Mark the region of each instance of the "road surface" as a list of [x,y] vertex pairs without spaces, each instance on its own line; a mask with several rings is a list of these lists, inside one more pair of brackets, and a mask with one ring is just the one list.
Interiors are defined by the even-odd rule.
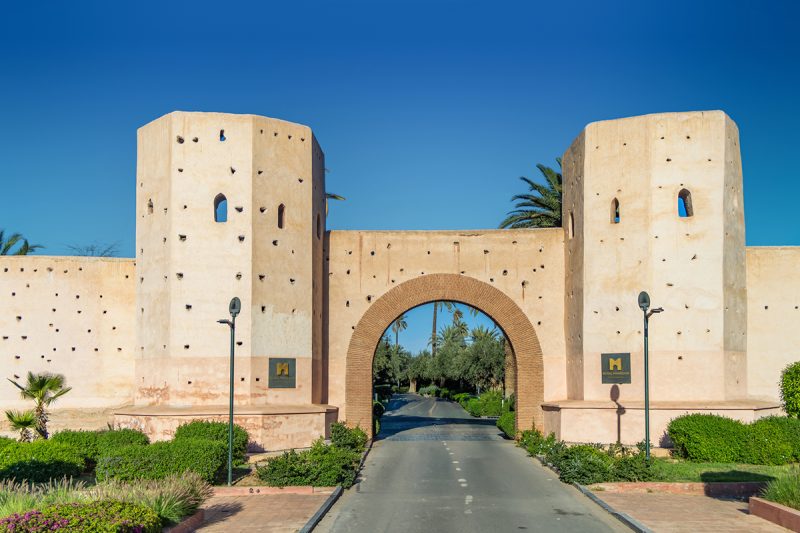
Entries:
[[493,420],[474,419],[455,403],[408,394],[394,397],[381,421],[381,432],[369,454],[358,484],[346,492],[314,531],[330,533],[426,532],[513,532],[526,531],[603,532],[629,530],[571,486],[562,484],[552,472],[542,467],[512,442],[502,438]]

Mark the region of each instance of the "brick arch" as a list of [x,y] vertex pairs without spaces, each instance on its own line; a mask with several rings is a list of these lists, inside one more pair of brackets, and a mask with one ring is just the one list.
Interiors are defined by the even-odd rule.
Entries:
[[416,306],[443,300],[463,303],[480,310],[492,318],[504,332],[514,352],[516,364],[516,412],[518,428],[529,428],[533,424],[540,429],[544,426],[541,405],[544,400],[544,374],[541,348],[534,328],[524,313],[509,296],[491,285],[467,276],[455,274],[429,274],[401,283],[377,299],[362,316],[355,328],[347,350],[345,399],[347,420],[349,424],[372,429],[372,366],[375,350],[385,330],[399,315]]

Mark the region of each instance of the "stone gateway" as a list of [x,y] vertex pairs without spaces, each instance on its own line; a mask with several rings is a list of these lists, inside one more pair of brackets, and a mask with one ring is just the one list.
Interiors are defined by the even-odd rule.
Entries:
[[[135,259],[29,256],[0,258],[0,286],[5,302],[0,318],[0,356],[5,377],[14,378],[31,371],[62,372],[74,389],[58,406],[84,410],[114,409],[117,424],[143,429],[156,439],[169,437],[180,423],[196,418],[227,419],[229,335],[218,323],[234,295],[243,303],[236,327],[235,401],[237,422],[246,427],[257,445],[269,450],[307,446],[339,419],[371,429],[372,360],[379,338],[395,318],[412,307],[439,300],[462,302],[489,314],[509,339],[509,375],[516,376],[517,428],[536,427],[568,441],[587,442],[640,441],[643,435],[642,322],[636,294],[645,289],[665,312],[653,319],[650,335],[652,438],[656,443],[671,418],[689,412],[717,413],[747,421],[780,411],[777,384],[781,368],[799,358],[800,247],[746,247],[738,128],[723,111],[660,114],[591,123],[563,154],[563,227],[550,229],[453,231],[327,231],[324,153],[309,127],[260,116],[174,112],[143,126],[138,133]],[[0,398],[6,408],[23,407],[14,387],[0,387]],[[618,406],[625,408],[618,428]]]

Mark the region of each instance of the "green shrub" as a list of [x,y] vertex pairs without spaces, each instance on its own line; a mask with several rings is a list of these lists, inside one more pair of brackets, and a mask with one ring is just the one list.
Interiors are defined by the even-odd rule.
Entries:
[[55,433],[50,439],[51,441],[72,446],[79,450],[86,462],[87,470],[93,469],[99,454],[99,441],[100,433],[96,431],[72,430],[66,430]]
[[364,451],[368,440],[368,436],[360,427],[350,428],[343,422],[336,422],[331,424],[331,444],[337,447],[350,450],[360,454]]
[[800,361],[788,365],[782,372],[780,383],[780,392],[784,410],[788,416],[796,418],[800,417]]
[[777,434],[781,434],[789,445],[792,447],[792,458],[794,462],[800,461],[800,419],[784,416],[770,416],[755,421],[751,426],[766,426],[771,431]]
[[422,387],[418,390],[418,394],[425,396],[436,396],[439,389],[436,385],[427,385],[429,386]]
[[719,462],[726,463],[741,462],[743,444],[746,440],[745,427],[741,422],[717,415],[703,414],[690,414],[673,419],[668,426],[667,432],[674,445],[674,453],[678,456],[697,462]]
[[96,468],[96,476],[98,481],[113,479],[124,481],[139,479],[161,479],[176,474],[182,474],[187,471],[194,471],[210,484],[221,477],[227,465],[227,444],[220,441],[183,438],[184,439],[156,443],[146,446],[131,445],[119,448],[106,455],[101,455]]
[[531,456],[535,456],[552,454],[554,450],[559,449],[564,447],[562,442],[556,439],[552,432],[546,438],[536,429],[522,431],[518,445],[527,451]]
[[[186,439],[203,439],[216,441],[224,443],[227,448],[228,442],[228,423],[224,422],[206,421],[196,420],[179,426],[175,433],[174,440],[178,441]],[[246,455],[249,438],[247,431],[239,425],[234,424],[233,429],[233,458],[234,464],[240,465],[246,463],[247,458]]]
[[7,446],[12,444],[16,442],[16,440],[6,437],[0,436],[0,450],[2,450]]
[[85,500],[86,496],[83,491],[85,487],[84,483],[65,478],[45,483],[30,483],[26,481],[16,481],[12,480],[0,481],[0,517],[8,516],[16,513],[23,514],[28,511],[59,503],[68,503]]
[[260,479],[271,486],[292,486],[297,485],[328,486],[341,485],[347,489],[354,484],[356,477],[356,471],[360,458],[360,454],[347,448],[343,448],[332,445],[326,445],[321,437],[312,445],[311,449],[298,453],[293,450],[285,453],[281,456],[268,459],[266,465],[257,467],[257,473]]
[[612,468],[613,458],[598,448],[588,445],[577,445],[565,449],[558,454],[554,465],[559,473],[559,479],[566,483],[577,483],[585,485],[602,482],[612,479]]
[[380,401],[388,401],[391,397],[393,393],[393,386],[389,384],[378,384],[373,387],[375,393]]
[[118,448],[133,445],[142,446],[148,445],[150,441],[146,434],[138,430],[130,429],[120,429],[104,431],[99,432],[98,441],[98,456],[108,454]]
[[452,399],[458,403],[464,408],[466,409],[466,405],[468,401],[474,397],[471,393],[457,393],[452,396]]
[[762,495],[766,499],[795,509],[800,510],[800,469],[793,468],[794,471],[779,477],[767,483]]
[[655,475],[643,452],[633,454],[626,454],[613,458],[610,470],[610,477],[609,481],[622,481],[631,482],[648,481],[653,479]]
[[51,479],[76,476],[84,471],[85,463],[83,454],[76,447],[47,440],[39,440],[29,443],[13,443],[6,446],[0,455],[0,479],[8,479],[25,480],[33,482],[46,482]]
[[109,500],[82,503],[72,503],[53,505],[38,511],[32,511],[22,515],[16,514],[0,520],[0,531],[17,532],[35,532],[62,529],[81,533],[128,532],[156,533],[161,531],[161,523],[159,517],[149,508],[139,505]]
[[509,438],[512,439],[516,438],[515,421],[515,413],[510,411],[502,414],[498,419],[496,423],[497,427]]
[[784,431],[775,431],[773,424],[755,422],[745,426],[744,436],[746,440],[741,449],[741,455],[739,462],[750,464],[775,465],[787,464],[793,460],[793,447]]
[[477,417],[484,416],[500,416],[504,411],[508,411],[511,404],[503,401],[503,397],[501,391],[486,391],[477,398],[473,397],[466,399],[464,403],[460,402],[467,412],[473,416]]

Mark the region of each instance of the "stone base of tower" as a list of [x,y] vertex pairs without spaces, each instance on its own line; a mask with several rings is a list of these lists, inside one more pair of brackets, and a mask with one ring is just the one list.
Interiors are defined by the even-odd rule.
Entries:
[[[556,437],[567,442],[600,443],[611,443],[619,441],[625,444],[633,445],[644,440],[645,430],[643,402],[626,402],[619,404],[608,401],[592,401],[565,400],[543,404],[544,422],[544,432],[554,433]],[[696,413],[714,414],[746,422],[750,422],[766,416],[783,414],[780,405],[775,402],[752,400],[740,400],[736,401],[706,402],[650,402],[650,438],[653,446],[671,446],[666,435],[667,426],[672,419],[685,414]]]
[[[247,430],[250,435],[250,451],[274,451],[308,447],[320,436],[329,438],[330,425],[338,419],[338,408],[327,405],[270,405],[266,406],[234,406],[234,422]],[[163,406],[136,406],[123,408],[114,413],[115,426],[137,429],[145,432],[152,441],[168,440],[173,437],[177,427],[193,420],[228,421],[228,405],[215,405],[213,406],[173,407]]]

